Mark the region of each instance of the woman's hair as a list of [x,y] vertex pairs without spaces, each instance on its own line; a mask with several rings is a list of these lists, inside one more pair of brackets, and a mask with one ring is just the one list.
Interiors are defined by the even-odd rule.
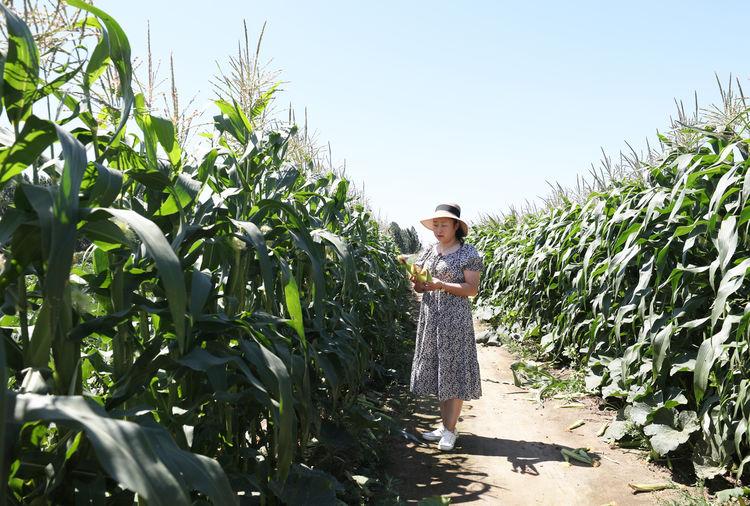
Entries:
[[466,235],[463,228],[460,225],[458,220],[454,219],[453,218],[454,223],[458,224],[459,225],[456,231],[455,236],[458,241],[463,245],[465,240]]

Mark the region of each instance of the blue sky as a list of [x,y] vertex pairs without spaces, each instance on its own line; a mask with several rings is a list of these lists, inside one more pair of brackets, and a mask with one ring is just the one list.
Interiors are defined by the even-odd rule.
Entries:
[[547,180],[569,185],[601,157],[601,148],[613,155],[626,148],[624,140],[640,149],[669,123],[677,99],[692,104],[694,91],[704,107],[719,100],[715,72],[726,82],[731,73],[749,90],[747,56],[750,52],[750,39],[742,35],[742,23],[750,17],[750,3],[742,1],[708,2],[688,1],[571,2],[435,1],[326,2],[184,1],[98,0],[94,3],[114,16],[125,28],[136,56],[145,56],[146,21],[150,19],[153,51],[165,71],[170,52],[174,53],[177,80],[183,99],[197,94],[199,104],[212,98],[209,80],[237,47],[245,18],[253,42],[267,21],[261,54],[285,81],[279,105],[292,103],[300,119],[306,106],[311,126],[321,143],[331,143],[335,163],[346,164],[348,176],[367,193],[371,206],[384,218],[419,228],[418,218],[429,214],[438,202],[458,201],[470,220],[482,213],[495,213],[548,194]]

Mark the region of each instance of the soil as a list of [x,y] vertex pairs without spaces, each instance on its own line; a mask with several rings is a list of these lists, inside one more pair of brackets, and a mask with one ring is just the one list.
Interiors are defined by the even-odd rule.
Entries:
[[[540,404],[532,392],[514,386],[510,366],[516,359],[505,348],[478,346],[482,381],[482,399],[465,402],[458,426],[459,436],[454,451],[444,452],[437,450],[437,443],[417,442],[407,437],[394,437],[389,442],[385,471],[396,479],[397,489],[403,502],[414,504],[425,497],[450,496],[452,504],[475,502],[488,504],[517,505],[543,504],[566,505],[653,505],[685,497],[675,490],[635,494],[627,484],[672,482],[668,469],[647,463],[644,451],[616,448],[596,436],[603,424],[612,419],[613,412],[599,410],[594,399],[585,400],[579,408],[563,408],[564,400],[549,399]],[[416,436],[439,425],[439,407],[435,399],[413,399],[408,416],[403,422],[406,432]],[[564,463],[561,448],[589,448],[600,457],[600,467]],[[566,429],[581,418],[585,425],[571,431]]]

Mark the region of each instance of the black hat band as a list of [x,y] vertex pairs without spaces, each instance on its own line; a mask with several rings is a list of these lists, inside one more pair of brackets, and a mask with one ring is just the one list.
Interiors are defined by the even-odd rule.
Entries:
[[458,217],[460,217],[460,209],[456,207],[449,205],[440,205],[436,207],[435,211],[447,211],[457,216]]

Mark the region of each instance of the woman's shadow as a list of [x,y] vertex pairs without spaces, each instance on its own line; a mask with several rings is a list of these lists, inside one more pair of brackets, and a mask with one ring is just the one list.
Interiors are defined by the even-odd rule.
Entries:
[[[492,468],[498,473],[503,473],[503,460],[508,463],[510,471],[532,477],[540,475],[538,464],[545,462],[563,462],[562,449],[571,447],[536,441],[513,440],[483,436],[471,433],[461,433],[452,452],[441,452],[435,447],[436,443],[418,442],[410,437],[408,442],[402,439],[401,449],[391,454],[400,461],[395,467],[395,477],[403,481],[403,485],[399,490],[404,500],[418,500],[430,496],[457,494],[451,498],[453,503],[467,502],[482,497],[496,489],[501,490],[505,487],[492,483],[487,473],[466,465],[471,455],[478,455],[502,458]],[[591,467],[572,460],[570,465]]]
[[[392,460],[391,473],[403,482],[400,491],[405,500],[418,500],[429,496],[453,494],[461,494],[451,499],[453,503],[465,502],[476,499],[503,487],[492,483],[497,480],[487,480],[488,474],[481,469],[472,469],[467,462],[471,455],[498,457],[497,463],[492,465],[492,469],[502,474],[504,467],[503,462],[508,462],[509,471],[533,477],[540,475],[539,464],[546,462],[564,462],[561,449],[573,449],[567,446],[538,441],[515,440],[486,436],[469,432],[461,432],[453,452],[440,452],[434,442],[429,443],[419,438],[419,433],[435,426],[440,419],[432,414],[427,415],[430,411],[417,409],[407,424],[411,430],[401,430],[401,436],[390,452]],[[591,467],[573,460],[570,465]],[[417,406],[425,402],[416,401]]]
[[561,452],[563,448],[571,449],[570,447],[536,441],[512,440],[508,439],[487,437],[469,433],[462,433],[456,446],[456,451],[464,454],[490,456],[503,457],[509,462],[512,472],[536,476],[540,475],[536,464],[549,461],[560,462],[564,460]]

